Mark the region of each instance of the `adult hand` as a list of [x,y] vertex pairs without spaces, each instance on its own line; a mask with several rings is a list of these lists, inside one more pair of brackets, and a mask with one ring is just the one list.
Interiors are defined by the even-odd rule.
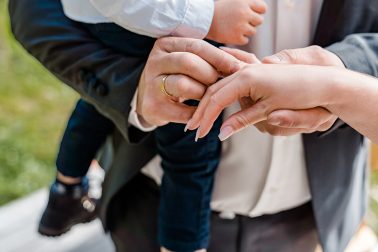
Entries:
[[[220,75],[227,76],[237,71],[242,64],[239,60],[227,53],[201,40],[182,38],[167,37],[157,40],[151,52],[141,77],[138,88],[137,105],[136,111],[149,125],[161,126],[170,122],[179,123],[186,123],[192,116],[195,110],[194,107],[187,106],[179,101],[187,99],[201,99],[206,90],[206,86],[210,85],[216,82]],[[164,86],[167,94],[161,91],[161,86],[165,77]]]
[[[312,133],[318,131],[327,131],[334,124],[337,119],[337,116],[333,115],[323,108],[318,107],[306,110],[281,110],[273,111],[265,120],[255,124],[256,128],[263,133],[267,133],[276,136],[288,136],[303,133]],[[288,50],[284,50],[274,55],[264,58],[262,62],[266,64],[294,64],[309,65],[345,67],[339,57],[332,53],[318,46],[310,46],[310,47]],[[248,53],[233,49],[226,49],[224,50],[241,60],[245,61],[246,57],[248,59]],[[248,102],[248,98],[244,98],[244,106],[242,102],[240,103],[243,110],[252,105],[251,101]]]
[[[337,116],[331,114],[328,110],[319,107],[313,109],[293,111],[295,110],[278,110],[273,112],[268,116],[266,121],[261,122],[254,125],[262,132],[277,136],[287,136],[302,133],[312,133],[318,131],[326,131],[331,128],[337,119]],[[284,50],[274,55],[264,58],[262,62],[268,64],[298,64],[307,65],[330,66],[345,68],[344,64],[338,56],[318,46],[310,46],[310,47],[288,50]]]
[[[236,113],[225,120],[222,126],[220,138],[224,140],[236,132],[248,126],[267,120],[269,116],[272,112],[277,110],[284,111],[300,116],[308,110],[315,114],[314,109],[318,107],[326,107],[327,103],[334,97],[332,90],[332,79],[337,75],[340,68],[332,67],[311,66],[301,65],[278,65],[256,64],[254,65],[246,65],[243,69],[211,86],[201,101],[199,106],[190,123],[196,128],[199,126],[198,132],[198,137],[203,137],[209,132],[215,120],[219,115],[223,109],[227,107],[242,97],[248,97],[254,102],[251,106]],[[315,130],[320,125],[312,125],[304,130],[301,125],[291,125],[295,130],[299,127],[302,131],[309,132]],[[326,118],[328,113],[325,109],[316,111],[323,114],[317,115],[317,117]],[[327,128],[327,124],[329,120],[325,120],[322,127]]]

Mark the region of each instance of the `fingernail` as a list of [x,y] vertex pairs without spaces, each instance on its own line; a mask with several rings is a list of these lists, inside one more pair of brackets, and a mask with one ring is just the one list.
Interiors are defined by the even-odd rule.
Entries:
[[199,137],[201,129],[201,127],[199,127],[196,132],[195,141],[196,142],[198,142]]
[[187,132],[190,127],[192,123],[192,119],[190,119],[187,123],[185,128],[184,131],[185,132]]
[[231,126],[227,126],[223,128],[222,128],[219,135],[218,136],[220,140],[220,141],[224,141],[230,137],[232,134],[233,136],[234,131],[232,127]]

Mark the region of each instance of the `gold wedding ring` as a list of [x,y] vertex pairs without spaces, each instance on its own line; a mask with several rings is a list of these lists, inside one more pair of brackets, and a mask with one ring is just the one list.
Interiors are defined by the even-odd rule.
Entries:
[[167,96],[172,99],[173,99],[177,98],[167,92],[166,88],[165,85],[166,87],[166,82],[169,75],[165,75],[162,79],[161,83],[160,84],[160,88],[161,92],[165,94]]

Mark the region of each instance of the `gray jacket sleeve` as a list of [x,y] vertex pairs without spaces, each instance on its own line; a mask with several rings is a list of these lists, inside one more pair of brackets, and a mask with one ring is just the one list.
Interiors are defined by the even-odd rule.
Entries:
[[361,34],[354,34],[347,37],[341,42],[333,44],[326,49],[338,55],[348,69],[359,72],[378,77],[378,33],[365,33]]

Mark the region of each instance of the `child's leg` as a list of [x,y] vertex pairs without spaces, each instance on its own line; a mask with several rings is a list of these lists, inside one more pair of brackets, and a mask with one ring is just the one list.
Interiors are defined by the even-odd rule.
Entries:
[[95,209],[96,205],[95,201],[88,196],[88,183],[87,179],[81,179],[86,175],[92,160],[108,135],[111,133],[114,127],[112,122],[98,113],[96,109],[91,105],[82,100],[80,100],[70,118],[62,140],[56,164],[58,169],[58,179],[51,185],[48,203],[44,211],[39,224],[38,230],[40,234],[50,236],[58,236],[66,232],[75,224],[88,222],[96,217]]
[[62,139],[56,162],[58,172],[65,176],[75,178],[80,178],[86,175],[92,161],[100,148],[104,143],[107,137],[114,130],[114,124],[108,119],[99,113],[94,106],[88,103],[83,100],[79,100],[69,120]]
[[163,159],[162,164],[164,170],[164,174],[161,189],[161,200],[159,214],[159,240],[162,246],[173,251],[193,251],[207,247],[209,239],[209,223],[211,194],[214,180],[214,174],[219,162],[221,149],[221,144],[217,137],[221,123],[221,118],[218,118],[213,128],[207,137],[195,142],[195,132],[184,133],[184,125],[172,124],[156,129],[156,136],[159,152]]

